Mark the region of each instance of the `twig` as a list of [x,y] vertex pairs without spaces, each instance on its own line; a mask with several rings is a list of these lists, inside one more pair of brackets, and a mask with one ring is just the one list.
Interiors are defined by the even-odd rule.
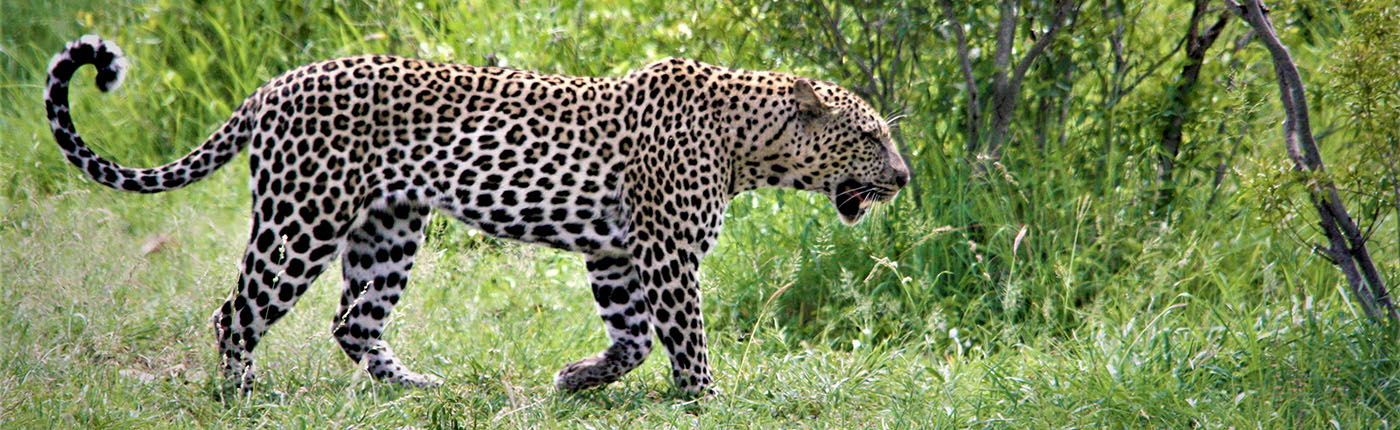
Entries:
[[966,81],[968,101],[967,112],[968,116],[967,127],[967,145],[966,149],[969,154],[976,150],[980,139],[979,134],[981,122],[981,113],[982,107],[977,82],[970,63],[967,39],[963,28],[953,8],[951,0],[945,0],[941,2],[944,11],[953,28],[957,43],[957,51],[962,71]]
[[1020,83],[1031,64],[1049,45],[1063,26],[1064,22],[1072,10],[1076,9],[1074,0],[1061,0],[1057,5],[1049,27],[1044,35],[1031,46],[1019,61],[1012,75],[1012,88],[1019,88]]

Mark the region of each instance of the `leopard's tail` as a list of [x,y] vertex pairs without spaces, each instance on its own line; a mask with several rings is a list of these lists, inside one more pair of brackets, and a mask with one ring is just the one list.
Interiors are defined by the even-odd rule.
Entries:
[[232,159],[247,144],[252,122],[245,117],[252,111],[253,98],[244,103],[222,127],[195,150],[176,161],[155,168],[136,169],[120,166],[95,154],[84,142],[76,130],[71,117],[68,97],[69,83],[74,72],[81,66],[90,64],[99,69],[95,80],[98,88],[105,92],[118,88],[122,83],[128,63],[121,50],[116,44],[93,35],[88,35],[67,44],[64,49],[53,57],[48,66],[48,79],[44,94],[46,111],[53,135],[68,160],[97,182],[117,190],[152,193],[181,188],[203,178]]

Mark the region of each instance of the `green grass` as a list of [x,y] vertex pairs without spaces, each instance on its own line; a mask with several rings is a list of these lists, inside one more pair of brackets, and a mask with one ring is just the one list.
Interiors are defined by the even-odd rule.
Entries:
[[[91,32],[118,40],[134,62],[126,87],[113,95],[95,92],[87,69],[74,82],[77,125],[100,152],[126,165],[150,166],[173,159],[193,147],[262,81],[296,64],[338,55],[378,52],[578,74],[616,75],[661,56],[682,55],[739,67],[821,74],[821,70],[760,41],[724,4],[702,1],[680,9],[661,1],[577,2],[299,2],[237,1],[196,7],[174,1],[68,1],[55,4],[2,0],[0,9],[0,192],[0,428],[248,427],[475,428],[1124,428],[1387,428],[1397,417],[1400,375],[1395,334],[1359,319],[1336,270],[1256,213],[1244,186],[1207,209],[1206,192],[1187,190],[1167,223],[1143,208],[1137,167],[1124,165],[1124,187],[1106,187],[1075,165],[1021,170],[978,180],[953,156],[962,141],[925,112],[905,120],[919,186],[857,227],[841,227],[825,200],[794,192],[761,191],[733,202],[719,246],[705,263],[701,281],[720,397],[691,402],[672,393],[663,352],[615,385],[574,395],[553,391],[551,377],[561,366],[605,347],[578,256],[483,238],[451,222],[436,219],[408,292],[385,335],[409,364],[447,380],[439,390],[415,391],[375,383],[345,358],[328,333],[339,282],[336,269],[329,270],[259,348],[260,382],[246,399],[220,395],[210,315],[233,284],[235,261],[248,231],[247,166],[240,160],[185,190],[144,197],[101,189],[64,162],[48,134],[39,97],[46,59],[66,41]],[[1275,168],[1263,154],[1237,167],[1243,177]]]

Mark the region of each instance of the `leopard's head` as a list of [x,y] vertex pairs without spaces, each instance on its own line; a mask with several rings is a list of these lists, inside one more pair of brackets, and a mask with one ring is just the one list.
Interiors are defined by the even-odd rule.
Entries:
[[862,99],[850,91],[833,84],[797,78],[789,90],[791,120],[796,123],[789,128],[789,147],[793,152],[792,162],[806,179],[800,188],[827,195],[843,222],[849,225],[857,224],[874,204],[889,201],[910,181],[910,170],[891,137],[890,124]]

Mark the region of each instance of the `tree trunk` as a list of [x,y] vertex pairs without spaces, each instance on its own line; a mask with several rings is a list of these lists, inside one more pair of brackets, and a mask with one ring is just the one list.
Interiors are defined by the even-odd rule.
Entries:
[[[969,114],[969,136],[967,150],[970,161],[979,159],[996,160],[1000,158],[1003,144],[1009,132],[1010,125],[1014,116],[1023,79],[1033,61],[1041,56],[1063,27],[1065,23],[1078,9],[1078,0],[1057,0],[1045,32],[1013,63],[1012,51],[1015,44],[1015,31],[1018,21],[1018,2],[1014,0],[1005,0],[1000,3],[998,22],[996,29],[996,49],[991,87],[991,99],[985,103],[991,106],[969,106],[969,110],[977,109],[979,114]],[[976,91],[977,86],[967,59],[966,41],[950,0],[944,0],[941,5],[955,27],[955,33],[960,39],[959,54],[970,91]],[[990,109],[991,117],[987,135],[981,134],[980,111],[984,108]],[[969,93],[970,104],[975,101],[979,94]]]
[[1229,12],[1222,13],[1215,23],[1203,33],[1200,32],[1200,25],[1206,13],[1209,0],[1196,0],[1190,21],[1186,38],[1186,61],[1171,93],[1166,111],[1167,123],[1163,130],[1158,156],[1158,193],[1155,207],[1160,214],[1175,197],[1174,168],[1182,140],[1182,131],[1190,109],[1190,97],[1196,85],[1203,62],[1205,54],[1221,33],[1230,16]]
[[1376,268],[1366,245],[1366,238],[1358,228],[1347,211],[1333,182],[1328,178],[1311,130],[1305,91],[1297,69],[1287,49],[1278,38],[1266,14],[1266,9],[1260,0],[1246,0],[1243,6],[1233,0],[1223,0],[1226,4],[1248,22],[1271,54],[1279,82],[1280,98],[1285,111],[1284,140],[1289,158],[1293,161],[1295,171],[1309,173],[1309,197],[1320,218],[1319,222],[1329,243],[1326,253],[1343,272],[1354,295],[1367,315],[1373,319],[1380,319],[1383,312],[1394,323],[1400,323],[1400,317]]

